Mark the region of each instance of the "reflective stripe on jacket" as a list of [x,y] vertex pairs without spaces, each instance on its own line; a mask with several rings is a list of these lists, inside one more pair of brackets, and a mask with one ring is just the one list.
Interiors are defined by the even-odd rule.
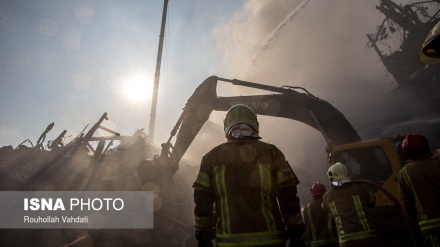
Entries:
[[311,246],[326,246],[334,244],[337,246],[338,242],[337,234],[333,219],[332,218],[330,212],[324,211],[321,206],[323,200],[321,196],[312,198],[312,202],[307,205],[304,209],[305,223],[309,230],[309,237],[311,241]]
[[431,158],[423,160],[409,163],[400,170],[398,177],[399,193],[403,209],[407,216],[414,221],[417,221],[421,231],[427,233],[433,230],[440,230],[440,160],[437,158]]
[[237,246],[252,246],[269,245],[281,243],[284,243],[284,237],[281,230],[274,232],[259,232],[255,233],[233,234],[218,234],[216,237],[216,244],[218,247]]
[[[280,150],[273,145],[254,139],[245,139],[243,140],[231,140],[214,148],[203,157],[199,173],[193,186],[195,191],[205,191],[212,192],[214,196],[211,201],[196,200],[195,216],[197,229],[205,229],[211,226],[211,216],[203,213],[215,203],[217,221],[216,230],[217,234],[216,239],[218,246],[251,246],[258,242],[260,246],[285,242],[282,231],[287,226],[300,229],[303,223],[300,211],[299,199],[296,195],[296,186],[299,182],[296,176]],[[280,198],[279,192],[285,189],[292,192],[293,196]]]
[[352,241],[361,241],[365,239],[367,241],[377,238],[374,227],[369,216],[366,211],[366,207],[374,205],[375,198],[373,194],[358,184],[351,183],[347,183],[342,186],[331,188],[323,197],[323,208],[329,211],[334,219],[337,229],[340,245]]

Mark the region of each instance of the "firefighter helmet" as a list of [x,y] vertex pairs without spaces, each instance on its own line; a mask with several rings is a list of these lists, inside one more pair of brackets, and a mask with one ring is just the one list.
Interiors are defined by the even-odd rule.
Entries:
[[320,196],[324,195],[325,191],[326,193],[326,188],[322,183],[318,182],[317,182],[313,184],[310,190],[311,190],[312,197],[313,196]]
[[258,123],[256,114],[247,106],[243,104],[236,104],[229,109],[224,120],[224,129],[226,136],[227,136],[229,132],[234,125],[242,123],[247,124],[256,132],[258,133],[259,131],[259,125]]
[[415,134],[408,134],[405,138],[402,143],[402,148],[403,152],[407,159],[411,161],[415,161],[427,158],[432,155],[430,149],[428,140],[423,135]]
[[431,30],[428,34],[424,42],[421,50],[419,54],[419,59],[422,63],[429,64],[440,62],[440,22],[438,22]]
[[330,167],[327,174],[330,181],[339,180],[348,179],[348,168],[343,164],[339,162],[336,163]]

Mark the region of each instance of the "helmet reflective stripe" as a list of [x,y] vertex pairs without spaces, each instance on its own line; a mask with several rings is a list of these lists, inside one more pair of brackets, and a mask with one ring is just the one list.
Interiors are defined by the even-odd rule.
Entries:
[[271,211],[272,207],[269,194],[270,196],[272,189],[271,169],[270,164],[259,164],[260,181],[261,187],[261,211],[264,216],[266,220],[267,229],[270,231],[275,231],[276,229],[274,216]]
[[228,136],[228,134],[232,127],[237,124],[242,123],[247,124],[252,128],[258,133],[259,131],[257,117],[255,113],[248,107],[245,105],[241,104],[237,104],[237,105],[232,106],[228,111],[224,120],[224,127],[225,135]]

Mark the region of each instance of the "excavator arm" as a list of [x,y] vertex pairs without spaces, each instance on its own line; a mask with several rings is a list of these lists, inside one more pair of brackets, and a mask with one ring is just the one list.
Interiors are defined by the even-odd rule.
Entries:
[[[245,104],[251,108],[257,115],[262,115],[286,118],[298,121],[308,125],[321,132],[329,146],[337,145],[362,140],[357,132],[343,114],[329,103],[314,96],[304,89],[297,87],[278,87],[233,79],[233,80],[211,76],[199,85],[188,101],[171,133],[170,137],[166,143],[162,144],[162,150],[160,156],[155,158],[156,167],[166,167],[171,176],[178,170],[179,162],[199,132],[203,125],[209,118],[212,111],[226,111],[232,106],[239,103]],[[230,83],[234,85],[258,89],[271,92],[273,94],[243,96],[221,97],[217,96],[217,83],[220,81]],[[176,139],[174,146],[171,142],[174,136]],[[293,89],[302,89],[304,93],[299,92]],[[140,173],[141,182],[146,182]],[[147,170],[140,172],[146,174]],[[148,162],[142,165],[147,165]]]

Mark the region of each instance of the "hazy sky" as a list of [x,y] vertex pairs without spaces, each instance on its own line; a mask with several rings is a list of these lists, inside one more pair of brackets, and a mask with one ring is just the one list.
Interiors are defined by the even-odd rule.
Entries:
[[[380,1],[350,0],[280,0],[272,1],[250,0],[170,0],[165,36],[157,113],[155,144],[166,141],[187,100],[198,85],[211,75],[246,80],[278,86],[287,85],[304,87],[316,96],[330,102],[343,113],[365,139],[382,134],[394,134],[392,126],[413,121],[432,122],[432,115],[422,103],[416,105],[410,95],[393,92],[397,85],[393,78],[386,70],[374,50],[367,45],[367,34],[374,33],[385,17],[375,7]],[[125,135],[132,135],[137,129],[146,128],[147,135],[151,105],[151,92],[155,69],[163,2],[159,0],[120,1],[0,0],[0,146],[9,145],[15,146],[29,138],[34,144],[49,123],[56,123],[46,140],[53,139],[66,129],[73,138],[88,124],[93,125],[105,111],[110,119],[103,124]],[[318,171],[325,178],[325,143],[320,133],[299,123],[260,117],[263,140],[278,144],[285,153],[292,165],[304,170],[303,178],[311,180],[310,163],[323,168]],[[197,163],[202,154],[214,145],[224,141],[221,128],[222,114],[212,114],[213,130],[204,128],[188,152]],[[140,81],[143,87],[127,93],[127,85]],[[395,3],[414,2],[401,0]]]
[[[161,20],[164,1],[156,0],[105,1],[1,0],[0,8],[0,146],[9,145],[15,146],[29,138],[34,144],[49,123],[55,122],[55,126],[47,136],[47,140],[55,138],[66,128],[74,136],[88,124],[93,125],[105,111],[111,121],[104,124],[126,135],[132,135],[137,129],[144,128],[148,131],[152,85],[154,78]],[[168,135],[187,99],[198,84],[211,74],[220,73],[223,69],[217,62],[221,60],[213,41],[212,32],[215,27],[229,18],[242,6],[242,1],[224,1],[170,0],[169,4],[162,63],[159,100],[156,129],[157,143],[162,142]],[[143,86],[127,93],[126,85],[140,82]]]

